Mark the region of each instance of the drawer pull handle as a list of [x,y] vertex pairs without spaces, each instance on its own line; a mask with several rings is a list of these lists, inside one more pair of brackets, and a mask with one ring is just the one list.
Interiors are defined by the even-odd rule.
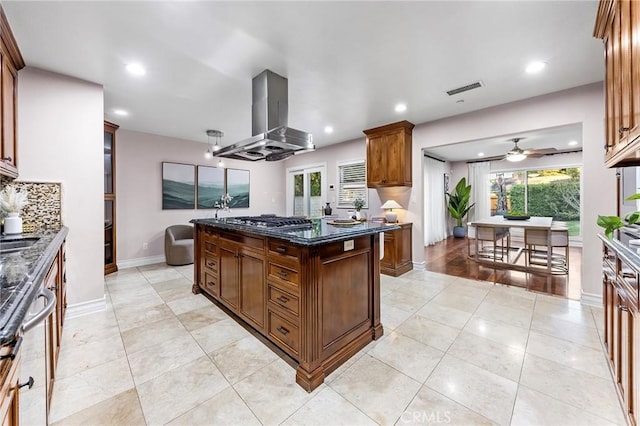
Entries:
[[289,332],[290,331],[285,328],[281,326],[277,328],[277,332],[278,330],[281,334],[285,335],[289,333]]
[[13,162],[12,157],[9,156],[7,157],[2,158],[3,161],[12,162],[12,160]]
[[621,304],[618,304],[617,307],[620,311],[625,311],[625,312],[629,310],[629,308],[628,307]]
[[285,304],[288,303],[289,299],[287,297],[283,296],[280,296],[276,299],[279,301]]
[[20,384],[18,384],[18,388],[21,388],[27,386],[30,390],[33,386],[35,381],[34,380],[32,376],[29,376],[29,378],[27,382]]
[[623,272],[622,276],[624,277],[622,278],[634,278],[636,277],[634,273],[628,272]]
[[282,254],[285,254],[287,250],[286,247],[281,246],[276,248],[276,251]]
[[207,286],[210,287],[215,287],[215,282],[207,282]]
[[278,275],[284,278],[288,276],[288,273],[285,271],[281,270],[277,272]]
[[619,133],[622,134],[622,133],[630,130],[630,127],[621,126],[619,129]]

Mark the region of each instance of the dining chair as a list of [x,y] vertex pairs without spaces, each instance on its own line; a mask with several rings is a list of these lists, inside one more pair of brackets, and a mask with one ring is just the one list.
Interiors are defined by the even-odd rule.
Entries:
[[[565,223],[559,222],[553,222],[550,229],[525,229],[525,246],[527,251],[526,260],[527,266],[534,265],[549,267],[549,261],[552,274],[568,275],[569,265],[569,236],[568,228]],[[564,248],[564,254],[555,253],[553,248]],[[547,248],[550,243],[551,258],[548,259],[549,252]],[[551,233],[550,242],[549,239],[549,233]],[[539,248],[544,247],[544,249]]]
[[[505,259],[505,247],[507,260],[511,244],[511,239],[508,227],[497,227],[474,225],[473,233],[477,250],[474,256],[479,257],[492,258],[495,263],[498,259],[502,261]],[[492,247],[486,247],[483,243],[488,242],[492,243]],[[500,241],[500,254],[498,257],[498,241]],[[470,249],[470,241],[468,244],[469,256],[471,256]],[[478,243],[480,243],[481,247],[478,247]],[[504,241],[506,238],[506,247]]]

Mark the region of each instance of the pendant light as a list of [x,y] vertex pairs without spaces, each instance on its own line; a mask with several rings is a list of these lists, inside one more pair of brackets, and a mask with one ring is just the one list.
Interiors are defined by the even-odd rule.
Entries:
[[[207,130],[206,132],[208,139],[209,145],[205,154],[205,159],[210,159],[214,157],[216,152],[222,148],[220,143],[221,137],[225,135],[222,131],[218,130]],[[216,144],[211,144],[210,138],[213,137]]]

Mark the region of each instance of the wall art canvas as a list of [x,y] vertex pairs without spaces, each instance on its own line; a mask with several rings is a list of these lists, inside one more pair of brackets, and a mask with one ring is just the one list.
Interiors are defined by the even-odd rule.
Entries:
[[187,164],[164,162],[162,164],[162,209],[195,209],[195,166]]
[[250,174],[249,170],[230,169],[226,169],[226,191],[232,198],[229,204],[229,208],[249,208],[250,183]]
[[220,202],[222,196],[225,190],[225,170],[226,169],[206,166],[197,166],[197,209],[211,209],[215,207],[215,203]]

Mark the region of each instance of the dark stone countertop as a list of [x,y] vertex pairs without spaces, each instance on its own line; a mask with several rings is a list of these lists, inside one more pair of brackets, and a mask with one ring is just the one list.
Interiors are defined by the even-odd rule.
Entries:
[[51,263],[57,254],[68,233],[68,227],[62,227],[58,230],[50,230],[29,234],[25,233],[18,235],[8,235],[0,237],[0,246],[9,239],[37,237],[39,239],[31,246],[16,252],[0,254],[0,346],[13,341],[28,311],[29,307],[37,295]]
[[272,228],[232,223],[228,223],[227,219],[234,219],[232,218],[222,218],[218,219],[194,219],[189,222],[227,230],[248,232],[269,237],[278,238],[297,244],[304,246],[312,246],[325,244],[397,229],[401,229],[398,225],[394,224],[366,222],[351,226],[335,226],[328,223],[332,219],[311,219],[312,223],[309,227],[303,228],[284,228],[272,227]]

